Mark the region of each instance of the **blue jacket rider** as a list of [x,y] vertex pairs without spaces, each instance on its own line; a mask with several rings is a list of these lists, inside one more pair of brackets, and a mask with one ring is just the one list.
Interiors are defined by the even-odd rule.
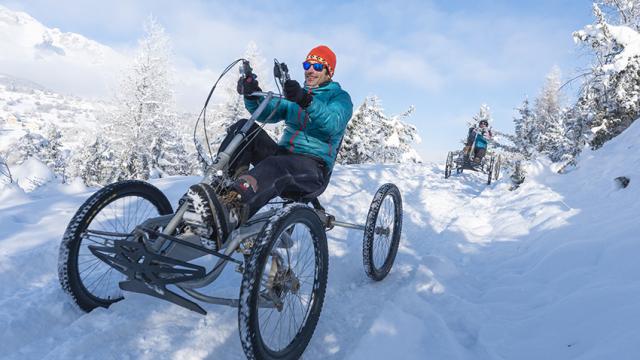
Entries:
[[[231,190],[221,201],[238,212],[238,225],[245,221],[272,199],[284,193],[313,194],[322,190],[326,186],[335,161],[339,146],[353,111],[353,105],[349,94],[343,90],[338,83],[332,80],[336,64],[336,55],[326,46],[321,45],[311,50],[303,63],[305,74],[305,83],[303,88],[296,80],[287,80],[284,85],[284,94],[287,100],[282,100],[270,122],[278,122],[284,120],[286,127],[278,144],[255,123],[250,129],[244,149],[230,165],[230,175],[235,176],[236,180]],[[256,79],[251,76],[238,80],[238,92],[245,96],[245,105],[249,112],[254,113],[262,98],[254,99],[248,95],[261,90]],[[228,129],[228,133],[219,150],[225,149],[237,131],[247,120],[242,119]],[[257,120],[264,121],[275,108],[279,100],[274,98]]]

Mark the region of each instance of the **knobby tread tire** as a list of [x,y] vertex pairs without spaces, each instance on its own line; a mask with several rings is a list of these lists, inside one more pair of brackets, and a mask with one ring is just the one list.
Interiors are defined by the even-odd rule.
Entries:
[[[238,314],[239,332],[243,349],[248,359],[266,360],[277,359],[297,359],[301,357],[313,335],[321,313],[327,284],[328,270],[328,246],[324,226],[313,209],[301,204],[294,204],[284,208],[267,223],[258,237],[244,272],[240,293],[240,304]],[[272,248],[282,232],[293,223],[304,223],[312,232],[316,268],[312,294],[314,301],[309,310],[309,314],[305,323],[289,345],[279,352],[275,352],[268,348],[263,342],[259,327],[258,304],[261,278],[264,267]]]
[[[401,235],[403,214],[401,194],[397,186],[391,183],[388,183],[381,186],[375,194],[370,206],[365,226],[363,242],[363,261],[365,272],[372,280],[380,281],[386,277],[393,266],[399,245]],[[394,203],[394,229],[388,253],[382,266],[378,268],[375,266],[373,257],[375,234],[375,228],[380,208],[384,200],[388,196],[392,196]]]
[[91,295],[82,283],[78,271],[78,253],[82,240],[80,235],[88,228],[91,222],[101,210],[114,201],[129,196],[141,197],[152,203],[161,215],[171,214],[173,211],[170,203],[164,194],[154,186],[144,181],[128,180],[109,184],[96,192],[83,203],[72,218],[67,227],[60,245],[58,261],[58,277],[63,290],[70,296],[74,304],[84,311],[89,312],[97,307],[107,307],[123,298],[104,301]]

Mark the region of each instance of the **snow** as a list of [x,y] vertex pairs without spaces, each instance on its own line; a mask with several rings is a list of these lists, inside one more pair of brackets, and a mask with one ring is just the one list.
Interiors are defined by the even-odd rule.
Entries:
[[[362,223],[374,192],[385,182],[395,182],[403,193],[404,209],[403,234],[396,262],[389,276],[379,283],[368,280],[361,265],[362,232],[337,227],[328,233],[330,259],[328,289],[320,320],[304,359],[426,359],[631,359],[637,357],[640,329],[636,324],[640,316],[640,270],[638,237],[640,160],[640,122],[636,123],[596,152],[586,151],[577,167],[566,175],[555,174],[544,160],[531,165],[526,182],[513,192],[505,179],[486,187],[483,176],[468,172],[443,179],[443,164],[338,166],[321,201],[339,220]],[[123,302],[85,314],[74,308],[59,286],[56,267],[59,242],[69,219],[93,191],[76,182],[66,186],[51,182],[28,193],[11,184],[0,187],[0,333],[5,357],[12,359],[121,358],[244,358],[238,336],[237,309],[205,304],[208,315],[202,316],[158,299],[127,293]],[[153,180],[174,204],[197,177],[171,177]],[[214,293],[238,297],[240,275],[229,269],[212,286]],[[614,178],[625,175],[632,180],[625,190],[615,185]]]
[[0,5],[0,68],[2,72],[35,80],[49,87],[62,91],[72,89],[80,90],[85,95],[97,96],[106,93],[109,88],[114,86],[113,74],[122,68],[126,62],[126,57],[106,46],[78,34],[63,32],[55,28],[48,28],[26,13],[12,10]]
[[[594,25],[587,25],[584,29],[574,33],[574,40],[578,42],[589,37],[602,41],[606,41],[604,31],[608,32],[615,43],[622,47],[621,51],[616,55],[611,63],[603,66],[603,71],[619,72],[627,68],[627,66],[632,58],[640,56],[640,34],[628,26],[607,24],[598,24]],[[604,28],[606,25],[606,31]]]
[[11,153],[11,149],[15,147],[19,138],[29,132],[33,132],[46,137],[47,126],[54,125],[61,130],[65,139],[64,147],[74,151],[83,145],[83,139],[89,137],[97,132],[100,126],[98,115],[112,111],[114,107],[98,102],[94,102],[70,96],[66,96],[49,91],[40,85],[26,80],[7,75],[0,74],[0,137],[0,152]]
[[47,183],[55,179],[55,176],[49,168],[42,162],[34,158],[29,158],[20,165],[12,167],[12,176],[19,186],[26,191],[31,191],[43,184]]

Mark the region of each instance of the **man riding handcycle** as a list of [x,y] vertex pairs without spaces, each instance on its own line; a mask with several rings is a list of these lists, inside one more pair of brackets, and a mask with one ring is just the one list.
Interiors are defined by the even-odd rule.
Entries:
[[[399,244],[402,222],[402,201],[398,188],[392,184],[382,185],[374,196],[364,226],[338,221],[321,206],[317,198],[327,186],[341,139],[352,111],[350,97],[332,79],[336,63],[335,54],[322,45],[311,51],[303,64],[305,71],[305,87],[290,79],[285,65],[275,61],[274,74],[284,89],[285,96],[261,91],[248,63],[244,61],[237,91],[245,96],[245,105],[252,115],[230,127],[220,149],[201,182],[190,187],[175,212],[164,194],[150,183],[132,180],[107,185],[91,196],[80,208],[69,223],[60,247],[59,276],[62,287],[82,310],[89,311],[97,307],[106,307],[123,298],[122,290],[141,293],[165,300],[202,314],[207,312],[193,300],[237,307],[241,342],[248,359],[300,358],[310,340],[318,321],[325,294],[328,271],[328,253],[326,232],[335,226],[364,230],[363,259],[366,275],[375,280],[382,280],[392,267]],[[242,278],[239,297],[230,299],[212,295],[203,290],[219,277],[228,263],[234,263]],[[277,145],[254,121],[285,120],[286,128],[283,137]],[[285,206],[266,209],[264,205],[277,195],[285,200]],[[204,111],[214,89],[214,85],[205,104]]]
[[490,156],[488,161],[484,158],[487,154],[488,146],[493,138],[492,130],[488,126],[488,121],[484,119],[479,121],[478,125],[473,127],[469,128],[465,145],[462,151],[450,151],[447,155],[445,166],[445,178],[449,178],[454,168],[457,174],[461,174],[465,170],[477,171],[488,174],[487,180],[487,184],[490,185],[492,180],[497,180],[499,176],[501,157],[492,155]]

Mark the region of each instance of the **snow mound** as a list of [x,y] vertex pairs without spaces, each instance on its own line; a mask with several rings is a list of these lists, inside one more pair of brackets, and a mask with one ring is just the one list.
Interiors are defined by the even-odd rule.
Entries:
[[29,158],[21,164],[12,167],[12,175],[19,186],[27,192],[32,191],[37,188],[56,179],[55,174],[43,163],[37,159],[33,158]]

